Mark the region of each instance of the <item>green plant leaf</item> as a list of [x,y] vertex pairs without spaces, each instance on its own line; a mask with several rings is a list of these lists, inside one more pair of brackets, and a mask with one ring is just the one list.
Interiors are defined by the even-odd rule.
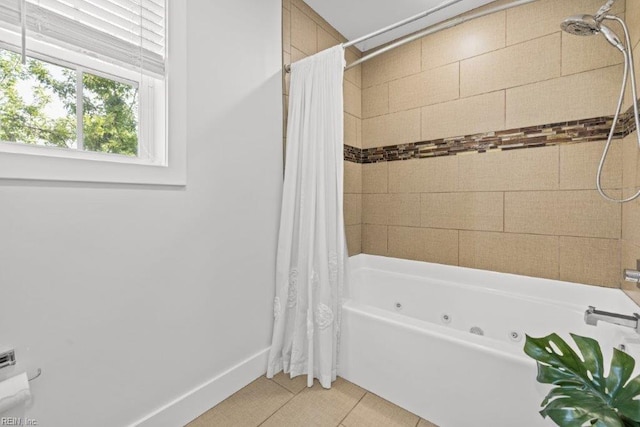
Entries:
[[604,392],[607,385],[604,372],[604,363],[601,349],[597,341],[591,338],[583,337],[576,335],[572,335],[572,337],[576,343],[583,357],[585,367],[591,374],[592,382],[597,389]]
[[621,391],[623,386],[629,381],[635,367],[635,360],[627,354],[615,348],[612,360],[610,373],[606,380],[606,385],[610,395],[614,400]]
[[640,376],[630,379],[635,367],[635,360],[627,354],[615,348],[608,376],[605,376],[603,356],[600,345],[594,339],[571,334],[578,348],[580,355],[573,350],[557,333],[541,338],[534,338],[527,336],[524,349],[525,353],[537,361],[538,372],[537,379],[540,383],[554,385],[541,404],[545,408],[540,412],[543,417],[550,417],[559,427],[581,427],[585,425],[596,427],[640,427],[640,400],[634,400],[640,393]]

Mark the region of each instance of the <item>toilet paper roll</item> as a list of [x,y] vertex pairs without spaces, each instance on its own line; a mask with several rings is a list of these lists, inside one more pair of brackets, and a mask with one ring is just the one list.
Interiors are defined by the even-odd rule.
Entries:
[[7,411],[28,401],[31,397],[30,389],[28,379],[26,373],[24,373],[8,379],[4,381],[0,382],[0,414]]

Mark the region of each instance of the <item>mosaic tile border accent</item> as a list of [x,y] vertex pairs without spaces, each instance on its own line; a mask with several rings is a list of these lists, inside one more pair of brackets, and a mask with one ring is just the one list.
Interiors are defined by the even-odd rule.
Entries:
[[[456,155],[463,152],[476,152],[481,153],[491,150],[510,150],[564,144],[606,140],[613,122],[613,116],[608,116],[581,120],[549,124],[498,131],[412,143],[364,149],[344,145],[344,160],[361,164]],[[622,139],[635,130],[635,122],[633,118],[633,106],[628,111],[621,115],[617,124],[614,139]]]

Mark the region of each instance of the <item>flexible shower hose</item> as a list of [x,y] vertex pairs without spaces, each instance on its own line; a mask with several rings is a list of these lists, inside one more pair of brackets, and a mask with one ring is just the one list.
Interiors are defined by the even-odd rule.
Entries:
[[631,75],[631,80],[634,114],[634,118],[636,126],[636,134],[639,150],[640,148],[640,122],[636,83],[635,68],[633,60],[633,55],[628,27],[622,19],[608,14],[605,19],[618,21],[621,24],[625,34],[626,47],[622,52],[624,56],[624,73],[621,91],[612,125],[598,169],[597,178],[597,188],[600,194],[606,199],[612,202],[619,203],[625,203],[633,201],[640,197],[640,191],[636,192],[633,196],[623,199],[615,199],[606,194],[602,187],[602,176],[605,163],[612,143],[619,117],[621,112],[629,74]]

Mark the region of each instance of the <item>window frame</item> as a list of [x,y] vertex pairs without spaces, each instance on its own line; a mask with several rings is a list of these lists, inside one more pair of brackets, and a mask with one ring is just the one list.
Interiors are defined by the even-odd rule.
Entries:
[[[28,41],[28,56],[70,69],[79,70],[128,84],[140,84],[139,99],[138,153],[142,149],[152,153],[148,156],[129,156],[111,153],[94,152],[76,149],[8,142],[0,142],[0,179],[63,181],[171,185],[186,185],[186,7],[185,2],[167,0],[166,68],[163,88],[156,87],[160,80],[127,70],[117,65],[107,63],[89,56],[79,56],[60,47],[51,45],[37,39]],[[11,43],[13,34],[0,28],[0,35],[9,42],[2,42],[2,47],[15,52],[17,43]],[[142,124],[142,114],[152,114],[155,127]],[[43,53],[44,49],[52,53]]]

